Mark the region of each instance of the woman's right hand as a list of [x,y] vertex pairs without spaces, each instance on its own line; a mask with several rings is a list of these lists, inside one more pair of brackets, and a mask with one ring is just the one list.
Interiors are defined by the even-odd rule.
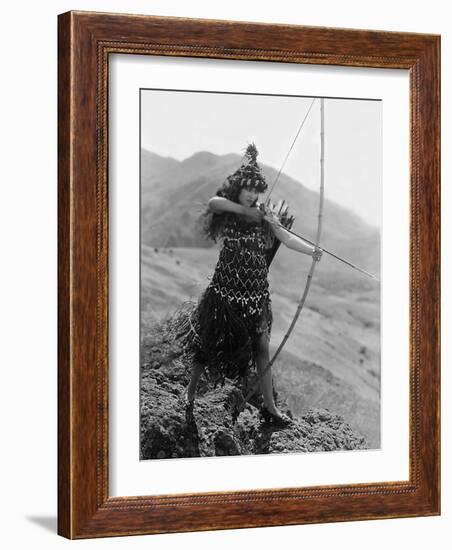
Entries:
[[272,225],[276,226],[280,225],[280,224],[279,220],[275,214],[270,208],[266,207],[265,209],[264,207],[264,219]]
[[264,218],[264,214],[259,208],[253,207],[245,207],[244,205],[243,210],[243,215],[248,219],[251,221],[260,221]]

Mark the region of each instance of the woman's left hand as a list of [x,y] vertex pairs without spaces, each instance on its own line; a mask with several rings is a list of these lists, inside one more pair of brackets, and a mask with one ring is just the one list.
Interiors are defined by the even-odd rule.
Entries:
[[323,252],[320,248],[315,247],[315,248],[312,253],[312,258],[316,261],[318,262],[322,258]]

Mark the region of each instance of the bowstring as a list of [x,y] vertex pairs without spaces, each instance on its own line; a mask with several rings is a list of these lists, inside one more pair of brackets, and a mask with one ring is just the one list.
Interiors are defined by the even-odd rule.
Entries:
[[297,140],[313,106],[313,105],[317,98],[313,98],[313,99],[301,123],[289,150],[287,153],[285,158],[273,183],[265,201],[266,204],[268,205],[271,193],[272,193],[277,182],[280,176],[290,154]]

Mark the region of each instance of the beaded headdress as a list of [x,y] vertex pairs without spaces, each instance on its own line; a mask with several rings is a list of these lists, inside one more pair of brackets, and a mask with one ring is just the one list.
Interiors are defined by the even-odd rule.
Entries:
[[264,193],[267,189],[267,184],[265,179],[257,162],[258,151],[254,143],[247,146],[245,154],[245,162],[231,175],[227,179],[230,184],[241,188],[254,189],[259,193]]

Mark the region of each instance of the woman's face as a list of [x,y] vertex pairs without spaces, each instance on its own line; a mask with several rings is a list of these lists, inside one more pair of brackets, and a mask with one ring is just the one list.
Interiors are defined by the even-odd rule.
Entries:
[[241,188],[238,199],[239,203],[245,206],[250,207],[254,204],[257,199],[259,195],[258,191],[254,189]]

